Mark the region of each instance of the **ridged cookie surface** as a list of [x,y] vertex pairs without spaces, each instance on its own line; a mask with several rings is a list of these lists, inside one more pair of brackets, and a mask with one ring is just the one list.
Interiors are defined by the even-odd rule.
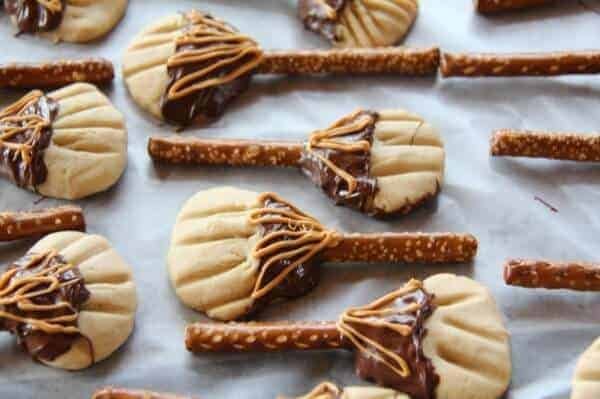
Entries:
[[82,369],[106,358],[122,346],[132,332],[137,304],[136,290],[132,277],[131,269],[103,237],[79,232],[62,232],[49,235],[38,242],[30,249],[29,253],[39,253],[50,250],[55,250],[68,262],[78,267],[83,277],[86,287],[90,293],[88,301],[83,304],[79,313],[78,324],[81,334],[89,339],[93,346],[93,355],[86,339],[81,338],[74,343],[70,350],[53,361],[44,363],[50,366],[71,370]]
[[94,85],[83,83],[77,83],[47,94],[59,104],[59,112],[52,124],[52,140],[50,146],[44,151],[44,158],[48,171],[47,180],[37,188],[41,194],[55,198],[78,199],[107,189],[116,183],[125,169],[127,158],[127,133],[123,116]]
[[186,202],[178,215],[172,234],[171,244],[168,256],[168,266],[170,278],[178,296],[185,305],[205,313],[212,318],[223,320],[230,320],[243,316],[252,304],[251,296],[257,277],[259,262],[249,255],[258,239],[257,227],[250,224],[249,213],[260,206],[258,193],[227,187],[223,187],[199,192]]
[[182,14],[176,14],[161,19],[137,35],[124,53],[122,70],[124,79],[130,94],[140,107],[158,118],[163,119],[161,107],[161,99],[166,90],[168,84],[167,61],[175,52],[175,40],[181,33],[181,29],[185,27],[187,22]]
[[402,40],[416,19],[418,11],[418,0],[348,0],[346,6],[342,9],[337,30],[338,41],[334,43],[337,47],[384,47],[396,44]]
[[374,199],[374,207],[378,209],[383,213],[406,213],[423,202],[435,196],[442,184],[444,175],[445,153],[442,140],[437,130],[419,116],[400,110],[378,111],[379,116],[374,132],[374,138],[371,154],[371,175],[377,179],[377,192]]
[[468,278],[447,274],[439,274],[424,280],[425,289],[434,295],[433,302],[437,307],[425,324],[427,331],[424,341],[424,354],[431,360],[440,379],[436,392],[438,399],[496,399],[502,397],[510,382],[511,366],[509,338],[494,300],[486,287]]

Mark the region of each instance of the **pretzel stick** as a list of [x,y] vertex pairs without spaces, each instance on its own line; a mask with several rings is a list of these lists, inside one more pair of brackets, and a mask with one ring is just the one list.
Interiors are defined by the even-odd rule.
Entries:
[[396,262],[401,261],[409,263],[458,263],[472,261],[477,252],[478,243],[475,237],[469,234],[441,233],[377,233],[373,234],[356,234],[342,235],[338,245],[327,249],[320,255],[324,261],[335,262]]
[[494,132],[491,142],[491,156],[515,156],[591,162],[596,162],[600,161],[600,134],[589,135],[570,133],[554,133],[531,131],[524,131],[505,129]]
[[72,230],[76,230],[85,231],[85,222],[81,207],[73,206],[63,206],[60,207],[27,212],[10,212],[0,213],[0,242],[5,241],[10,241],[30,237],[35,237],[57,231]]
[[302,322],[294,323],[281,322],[277,323],[196,323],[189,325],[186,329],[186,348],[192,352],[245,352],[268,351],[301,350],[348,349],[353,349],[349,342],[343,338],[335,322]]
[[439,66],[440,52],[439,48],[435,47],[419,49],[389,47],[387,48],[363,49],[343,49],[292,51],[273,51],[265,53],[257,71],[263,74],[286,74],[290,75],[299,74],[337,73],[342,74],[394,74],[416,76],[435,75]]
[[185,397],[177,396],[170,394],[152,392],[148,391],[136,390],[132,390],[117,388],[108,387],[95,392],[92,399],[193,399],[190,397]]
[[475,6],[478,12],[483,13],[495,13],[505,11],[534,7],[543,5],[548,4],[555,0],[474,0]]
[[580,52],[521,53],[496,54],[492,53],[471,54],[461,53],[444,53],[441,62],[441,74],[445,77],[457,76],[466,77],[479,77],[486,76],[490,77],[523,76],[553,76],[571,74],[593,74],[600,73],[600,52],[594,51],[584,51]]
[[86,82],[98,84],[102,84],[109,83],[114,77],[114,71],[112,63],[107,60],[99,58],[91,58],[93,59],[74,60],[76,61],[65,60],[42,63],[15,63],[0,65],[0,88],[50,88],[64,86],[76,82]]
[[208,140],[196,138],[170,137],[160,137],[156,136],[150,138],[148,144],[148,152],[151,158],[156,161],[180,164],[189,164],[246,166],[297,166],[303,151],[303,144],[296,142],[278,142],[250,140]]
[[567,289],[581,291],[600,291],[600,265],[580,262],[576,263],[559,263],[531,260],[509,260],[504,266],[504,279],[507,285],[511,285],[532,288],[563,289]]

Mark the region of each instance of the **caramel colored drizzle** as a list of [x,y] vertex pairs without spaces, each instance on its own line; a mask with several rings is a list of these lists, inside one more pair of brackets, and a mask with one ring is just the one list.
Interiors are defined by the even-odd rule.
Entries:
[[[20,157],[22,162],[27,166],[31,164],[33,157],[33,144],[38,141],[43,132],[43,129],[47,128],[51,125],[50,121],[36,114],[22,114],[23,111],[36,102],[44,95],[40,90],[34,90],[0,112],[0,148],[4,147],[15,151],[13,160],[17,161]],[[19,143],[11,143],[8,140],[15,136],[28,132],[32,132],[25,142]]]
[[342,152],[363,152],[368,153],[371,149],[371,143],[365,139],[355,142],[345,142],[337,139],[337,138],[356,133],[362,131],[368,126],[375,123],[375,118],[372,114],[366,113],[362,110],[357,110],[351,114],[340,119],[328,128],[324,130],[319,130],[312,133],[307,144],[307,151],[316,157],[347,183],[348,187],[348,193],[351,194],[357,189],[358,184],[356,178],[327,159],[314,150],[314,148],[330,149]]
[[61,0],[37,0],[38,4],[39,4],[48,10],[52,12],[57,13],[61,12],[63,8]]
[[306,395],[298,399],[315,399],[323,396],[324,395],[335,395],[336,399],[342,392],[338,387],[333,384],[328,382],[324,382],[319,385]]
[[[252,71],[262,62],[263,54],[257,43],[248,36],[239,33],[222,21],[208,16],[196,11],[191,11],[185,15],[191,21],[190,26],[181,36],[176,39],[176,47],[192,45],[202,47],[186,49],[178,51],[167,60],[167,68],[179,67],[201,63],[206,63],[206,67],[184,76],[172,85],[167,94],[168,100],[176,100],[208,88],[222,85],[230,82]],[[207,78],[212,74],[221,69],[235,65],[250,56],[249,61],[242,64],[222,76]]]
[[[3,318],[30,325],[33,330],[39,330],[49,334],[82,334],[76,326],[62,325],[75,322],[78,318],[78,312],[69,302],[65,301],[47,305],[33,304],[32,299],[36,297],[53,293],[63,288],[81,282],[81,277],[60,283],[59,276],[66,272],[75,268],[73,264],[60,262],[50,267],[50,263],[57,257],[56,251],[48,251],[31,257],[27,267],[42,262],[42,266],[38,272],[29,276],[19,277],[15,275],[21,270],[17,268],[11,269],[0,275],[0,319]],[[46,318],[25,318],[6,310],[6,305],[14,305],[22,312],[50,312],[63,309],[69,309],[70,313],[62,316]]]
[[[395,300],[422,288],[422,282],[412,279],[404,287],[392,292],[364,307],[349,309],[342,314],[338,322],[338,328],[344,337],[352,342],[357,349],[381,362],[403,378],[410,376],[411,372],[407,362],[402,357],[356,330],[350,323],[376,328],[385,328],[393,331],[403,336],[408,336],[414,331],[412,327],[404,324],[394,323],[385,319],[391,316],[415,313],[421,306],[417,303],[410,303],[402,309],[387,305],[393,304]],[[376,348],[376,351],[369,350],[368,347]],[[386,356],[381,356],[378,352],[382,353]]]
[[[284,280],[296,267],[310,259],[337,240],[335,232],[327,229],[316,220],[273,193],[262,193],[259,197],[259,201],[264,204],[269,200],[285,205],[290,209],[264,207],[253,211],[250,215],[250,223],[257,225],[266,224],[284,224],[286,228],[268,233],[257,243],[252,253],[253,257],[261,260],[262,266],[252,294],[252,299],[257,299],[265,295]],[[266,272],[278,262],[295,259],[273,279],[263,286]]]

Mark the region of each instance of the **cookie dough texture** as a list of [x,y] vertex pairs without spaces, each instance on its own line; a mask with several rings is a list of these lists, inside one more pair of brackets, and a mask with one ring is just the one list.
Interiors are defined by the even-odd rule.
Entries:
[[51,142],[43,155],[48,171],[47,181],[37,187],[38,192],[45,196],[68,199],[78,199],[107,189],[116,183],[125,169],[127,158],[127,133],[123,116],[95,86],[83,83],[77,83],[47,94],[59,104],[59,112],[52,125],[53,132]]
[[445,153],[442,139],[435,128],[418,116],[402,110],[379,111],[379,118],[375,127],[373,145],[371,151],[371,174],[377,181],[378,190],[374,199],[374,207],[386,213],[404,213],[437,194],[443,182],[445,159]]
[[78,42],[76,43],[88,42],[106,35],[117,25],[124,15],[128,4],[128,0],[66,0],[66,5],[62,21],[58,28],[52,31],[43,33],[41,35],[49,38],[54,41]]
[[336,35],[339,39],[334,42],[335,47],[383,47],[395,45],[404,38],[416,19],[418,11],[418,0],[347,0],[347,4],[340,12]]
[[70,350],[53,361],[44,363],[50,366],[70,370],[76,370],[88,367],[93,363],[101,361],[113,353],[125,342],[132,332],[137,303],[135,286],[132,277],[131,269],[103,237],[79,232],[61,232],[49,235],[34,245],[29,252],[42,252],[54,249],[69,262],[77,266],[82,274],[86,287],[90,293],[89,299],[81,308],[78,320],[78,326],[82,334],[90,340],[93,346],[93,355],[86,339],[81,338],[74,343]]
[[439,274],[424,280],[424,288],[435,296],[433,302],[437,307],[425,324],[427,331],[423,344],[424,353],[433,363],[436,372],[441,378],[436,391],[437,399],[496,399],[501,397],[507,389],[510,381],[511,369],[509,338],[494,300],[486,287],[468,278],[447,274]]
[[600,338],[598,338],[582,355],[577,363],[573,380],[572,387],[571,399],[584,399],[600,397]]
[[168,255],[168,266],[171,282],[180,300],[189,307],[205,313],[212,318],[222,320],[232,320],[244,315],[253,302],[251,296],[258,274],[259,262],[250,255],[259,238],[258,228],[249,222],[250,213],[261,206],[258,193],[229,187],[223,187],[200,192],[188,200],[180,211],[173,229],[170,249]]
[[125,52],[122,67],[123,77],[130,94],[140,107],[162,121],[161,99],[166,90],[168,83],[167,61],[176,51],[175,39],[180,35],[187,22],[181,13],[161,19],[137,35]]

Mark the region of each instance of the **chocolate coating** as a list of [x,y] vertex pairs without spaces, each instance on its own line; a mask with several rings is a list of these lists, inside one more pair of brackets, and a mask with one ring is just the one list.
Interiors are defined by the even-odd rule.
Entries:
[[[248,89],[252,77],[253,71],[244,74],[229,82],[211,86],[195,91],[191,94],[181,98],[175,99],[169,98],[168,94],[172,86],[177,82],[193,73],[204,69],[214,64],[215,60],[210,58],[204,61],[189,63],[174,67],[167,67],[169,79],[166,91],[161,100],[162,116],[168,121],[183,126],[189,125],[196,120],[209,120],[217,118],[223,114],[228,105]],[[216,68],[205,77],[206,80],[221,78],[244,66],[253,56],[248,54],[231,64]],[[193,44],[176,45],[176,53],[197,50],[205,48],[207,44],[193,43]],[[192,29],[196,23],[185,14],[184,15],[189,21],[188,27],[184,31]],[[211,46],[228,45],[225,41],[210,44]],[[238,31],[233,26],[221,21],[228,28],[236,32]],[[206,14],[205,18],[214,19]]]
[[[424,289],[420,288],[396,299],[393,307],[403,308],[411,304],[419,304],[418,309],[412,312],[401,314],[395,314],[383,317],[384,321],[409,326],[413,329],[407,336],[383,327],[349,323],[353,327],[368,338],[403,358],[406,362],[411,373],[404,377],[395,372],[385,364],[374,357],[369,353],[376,353],[386,359],[386,355],[374,347],[368,347],[368,352],[357,351],[355,365],[357,374],[362,378],[373,381],[379,385],[391,388],[407,394],[414,399],[435,399],[435,390],[439,382],[439,377],[435,372],[432,362],[423,354],[423,342],[426,332],[424,326],[425,320],[434,312],[433,296],[428,294]],[[366,319],[376,323],[382,321],[379,317],[371,317]]]
[[299,0],[298,5],[298,10],[299,16],[307,30],[313,31],[322,35],[329,40],[333,42],[338,40],[336,31],[339,18],[339,14],[346,4],[347,0]]
[[[377,214],[372,205],[377,189],[376,179],[371,176],[371,156],[370,151],[347,151],[336,149],[315,147],[310,150],[306,147],[299,163],[302,172],[328,195],[338,205],[343,205],[370,214]],[[374,122],[367,125],[361,130],[335,138],[341,143],[355,143],[361,141],[367,141],[372,145],[377,113],[370,111],[361,111],[352,119],[346,122],[352,123],[366,114],[374,117]],[[348,184],[344,179],[315,155],[319,155],[333,163],[337,167],[353,176],[357,182],[357,187],[353,192],[349,192]]]
[[61,0],[62,8],[60,12],[55,12],[46,8],[46,7],[35,0],[4,0],[4,5],[6,12],[15,18],[19,33],[24,32],[31,32],[50,31],[55,29],[61,24],[66,3],[66,0]]
[[[10,304],[5,306],[4,310],[12,314],[23,318],[40,319],[48,319],[72,314],[73,310],[78,311],[81,305],[89,299],[90,293],[86,288],[78,268],[71,268],[55,276],[61,284],[76,281],[50,292],[30,298],[31,302],[37,305],[54,305],[67,301],[73,309],[62,308],[44,311],[24,311],[19,309],[16,304]],[[6,330],[16,335],[20,344],[35,359],[51,361],[68,351],[76,340],[80,338],[80,334],[66,334],[62,333],[52,334],[36,329],[30,324],[8,319],[0,319],[0,330]],[[47,262],[45,257],[40,257],[36,254],[28,254],[7,267],[7,272],[15,269],[19,270],[7,281],[5,286],[0,286],[0,290],[4,289],[17,280],[33,276],[43,270],[59,265],[67,265],[66,260],[59,255],[54,255]],[[76,322],[63,322],[63,326],[77,326]]]
[[[17,150],[4,145],[0,139],[0,176],[5,176],[21,187],[35,187],[43,183],[47,177],[47,168],[44,161],[44,151],[50,144],[52,133],[52,127],[44,127],[39,135],[34,135],[34,129],[28,129],[5,140],[6,143],[21,144],[33,140],[28,144],[31,146],[30,161],[24,160]],[[49,97],[42,95],[38,100],[17,112],[16,116],[36,115],[50,122],[53,121],[58,113],[58,103]],[[0,129],[25,126],[25,122],[21,121],[12,121],[5,118],[0,118]]]
[[[264,296],[254,301],[253,307],[249,314],[255,313],[267,305],[276,301],[294,298],[302,296],[313,289],[318,284],[320,275],[319,272],[318,259],[314,258],[300,264],[289,273],[281,283],[277,285]],[[278,261],[267,270],[261,288],[270,282],[299,257],[290,257]],[[286,230],[289,228],[286,224],[280,223],[262,223],[259,231],[261,236],[265,236],[270,233]],[[266,208],[275,208],[287,210],[292,210],[288,205],[277,201],[273,199],[267,198],[263,205]],[[293,239],[291,236],[284,235],[277,238],[278,241],[284,241]],[[264,262],[261,260],[261,268]]]

